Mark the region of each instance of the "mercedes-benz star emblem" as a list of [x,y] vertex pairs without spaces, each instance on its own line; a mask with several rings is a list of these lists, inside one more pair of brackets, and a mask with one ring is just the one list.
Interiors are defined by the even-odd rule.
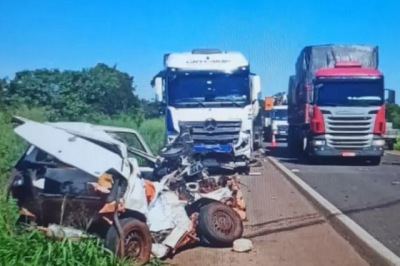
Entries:
[[204,128],[206,131],[210,131],[210,132],[215,130],[217,127],[217,122],[213,119],[209,118],[211,119],[207,119],[204,123]]

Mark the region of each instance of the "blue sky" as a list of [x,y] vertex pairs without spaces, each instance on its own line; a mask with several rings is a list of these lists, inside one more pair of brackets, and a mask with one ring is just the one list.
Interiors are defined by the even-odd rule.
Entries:
[[396,89],[398,102],[400,98],[400,6],[400,1],[347,0],[324,0],[302,1],[288,0],[274,1],[250,0],[246,1],[210,0],[195,1],[191,0],[120,0],[116,1],[104,0],[43,0],[39,1],[5,0],[0,2],[0,77],[8,76],[12,77],[15,72],[24,69],[46,68],[79,69],[92,66],[99,62],[117,65],[120,70],[127,72],[134,76],[138,94],[142,97],[153,98],[155,94],[149,84],[151,77],[163,67],[162,63],[163,53],[207,47],[241,51],[250,60],[252,70],[262,77],[263,96],[287,89],[288,77],[294,70],[294,63],[299,52],[303,46],[312,44],[335,43],[362,43],[380,45],[380,66],[386,77],[386,87]]

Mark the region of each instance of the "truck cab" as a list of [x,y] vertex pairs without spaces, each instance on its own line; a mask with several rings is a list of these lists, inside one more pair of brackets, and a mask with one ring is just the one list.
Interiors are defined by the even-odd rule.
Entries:
[[[306,159],[310,162],[322,162],[329,158],[335,158],[351,157],[375,165],[379,165],[384,152],[385,143],[384,134],[386,130],[384,77],[378,66],[379,60],[378,46],[368,45],[342,44],[328,44],[307,46],[302,49],[296,62],[296,74],[289,78],[288,116],[289,128],[288,146],[290,151],[294,152],[301,159]],[[394,92],[390,91],[390,98],[394,99]]]
[[280,106],[274,106],[271,111],[271,124],[272,132],[277,139],[286,139],[288,135],[288,120],[287,122],[288,116],[288,106],[286,105],[282,105]]
[[308,92],[305,106],[306,118],[309,122],[309,130],[303,133],[303,148],[309,158],[326,157],[362,157],[375,165],[379,164],[384,152],[385,141],[383,137],[386,125],[385,117],[384,80],[382,73],[378,70],[373,68],[363,68],[358,62],[336,62],[334,68],[322,68],[316,71],[311,84],[303,84]]
[[268,116],[265,121],[264,137],[267,142],[272,141],[272,134],[275,138],[286,139],[288,134],[288,114],[287,97],[287,93],[281,92],[269,97],[265,97],[264,102],[264,108],[265,112],[268,112]]
[[260,138],[262,127],[257,125],[256,120],[260,111],[259,100],[261,91],[260,78],[250,72],[250,65],[244,56],[238,52],[223,52],[217,49],[196,49],[190,52],[165,54],[164,59],[164,70],[155,77],[153,82],[156,92],[158,101],[165,102],[165,143],[173,142],[183,125],[193,128],[194,152],[208,159],[204,161],[209,167],[220,166],[222,162],[233,167],[246,167],[250,159],[251,152]]

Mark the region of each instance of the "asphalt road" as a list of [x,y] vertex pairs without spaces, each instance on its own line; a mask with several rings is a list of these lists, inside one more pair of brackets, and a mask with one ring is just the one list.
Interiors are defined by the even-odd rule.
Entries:
[[319,193],[356,222],[393,252],[400,257],[400,156],[396,155],[386,154],[380,166],[357,165],[349,161],[342,165],[338,162],[332,162],[328,165],[305,165],[290,157],[285,144],[279,143],[277,148],[267,148],[267,154],[280,160],[285,166],[291,170]]

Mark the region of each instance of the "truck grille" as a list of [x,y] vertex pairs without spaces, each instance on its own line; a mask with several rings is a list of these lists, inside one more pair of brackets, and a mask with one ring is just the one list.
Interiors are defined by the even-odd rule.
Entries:
[[205,125],[204,121],[189,122],[185,122],[181,121],[179,126],[188,126],[193,129],[193,133],[192,137],[195,143],[202,144],[214,144],[219,143],[217,144],[237,143],[239,139],[239,136],[241,128],[241,121],[216,121],[216,128],[211,131],[205,129],[204,125]]
[[277,128],[278,131],[288,131],[288,125],[278,125]]
[[339,116],[325,115],[324,117],[326,130],[327,145],[339,149],[361,149],[370,146],[373,137],[374,115],[356,116]]

